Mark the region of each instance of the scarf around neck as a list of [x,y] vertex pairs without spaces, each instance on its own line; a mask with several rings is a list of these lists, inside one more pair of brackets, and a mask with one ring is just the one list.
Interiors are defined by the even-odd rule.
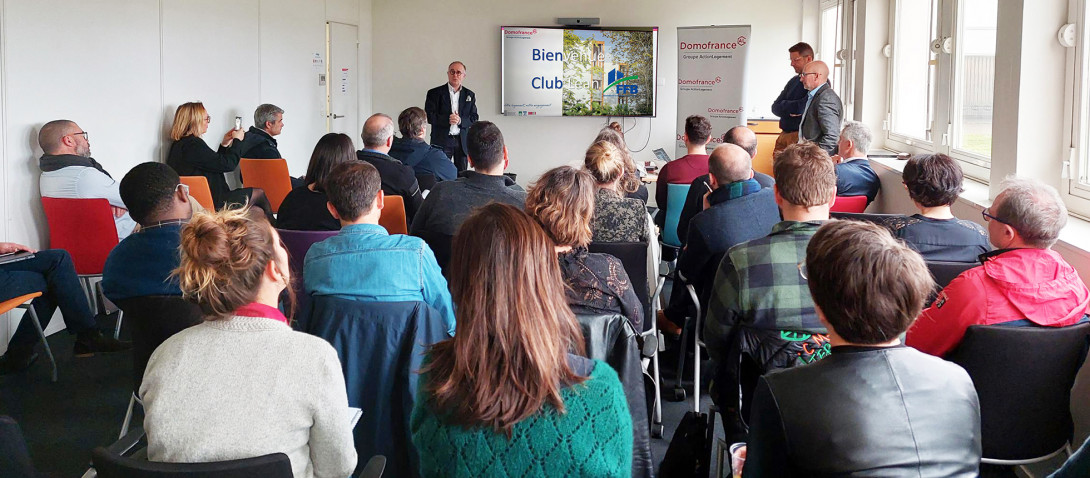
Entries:
[[101,164],[100,164],[92,158],[69,154],[55,155],[44,154],[39,161],[39,166],[42,172],[47,172],[56,171],[66,167],[72,166],[91,167],[101,172],[112,179],[109,173],[105,171]]

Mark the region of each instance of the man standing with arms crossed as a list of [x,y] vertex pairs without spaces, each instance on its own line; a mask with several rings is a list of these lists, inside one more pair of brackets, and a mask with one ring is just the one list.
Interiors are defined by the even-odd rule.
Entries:
[[773,103],[771,109],[772,113],[780,118],[779,125],[782,131],[777,139],[773,154],[774,158],[789,145],[797,143],[799,127],[809,93],[804,87],[799,76],[805,66],[814,60],[814,52],[811,46],[803,41],[789,47],[790,63],[796,74],[787,83],[781,93]]
[[425,111],[429,122],[432,126],[431,137],[431,144],[443,150],[454,163],[458,171],[462,172],[468,168],[466,157],[468,130],[479,118],[476,106],[475,93],[461,85],[466,75],[466,66],[460,61],[454,61],[447,67],[448,82],[427,92],[425,104]]

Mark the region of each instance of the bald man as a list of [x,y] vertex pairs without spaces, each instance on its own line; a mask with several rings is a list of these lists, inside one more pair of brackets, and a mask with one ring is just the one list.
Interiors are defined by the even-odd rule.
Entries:
[[401,196],[404,201],[407,222],[411,224],[413,218],[423,201],[418,181],[412,168],[402,163],[388,154],[393,144],[394,124],[391,116],[380,113],[371,116],[365,121],[361,136],[365,148],[357,152],[358,159],[372,164],[379,172],[381,179],[381,187],[385,195],[389,196],[396,195]]
[[812,141],[831,155],[836,154],[841,125],[842,109],[842,101],[828,82],[829,70],[828,65],[821,61],[813,61],[804,66],[800,78],[804,87],[808,92],[808,98],[800,126],[800,133],[799,142]]
[[[704,197],[704,211],[693,217],[689,225],[686,244],[678,258],[677,269],[695,289],[702,299],[706,296],[705,291],[712,283],[721,258],[731,247],[742,242],[766,236],[781,219],[772,188],[763,187],[755,178],[750,153],[736,145],[727,143],[714,148],[709,158],[709,179]],[[677,324],[681,322],[687,306],[682,294],[686,294],[683,288],[675,287],[664,317]]]

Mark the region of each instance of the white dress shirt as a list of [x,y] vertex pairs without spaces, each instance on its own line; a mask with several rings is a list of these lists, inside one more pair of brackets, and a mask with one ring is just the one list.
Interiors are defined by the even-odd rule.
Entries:
[[[451,100],[451,108],[453,113],[458,113],[459,109],[460,87],[456,91],[448,82],[448,90]],[[460,127],[456,124],[452,124],[454,125],[450,125],[449,134],[452,135],[458,135],[460,132]]]

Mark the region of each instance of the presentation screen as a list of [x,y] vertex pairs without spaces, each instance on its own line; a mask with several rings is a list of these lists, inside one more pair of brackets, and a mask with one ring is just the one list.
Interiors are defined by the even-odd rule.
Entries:
[[502,27],[501,102],[504,116],[656,116],[657,27],[621,28],[509,27]]

